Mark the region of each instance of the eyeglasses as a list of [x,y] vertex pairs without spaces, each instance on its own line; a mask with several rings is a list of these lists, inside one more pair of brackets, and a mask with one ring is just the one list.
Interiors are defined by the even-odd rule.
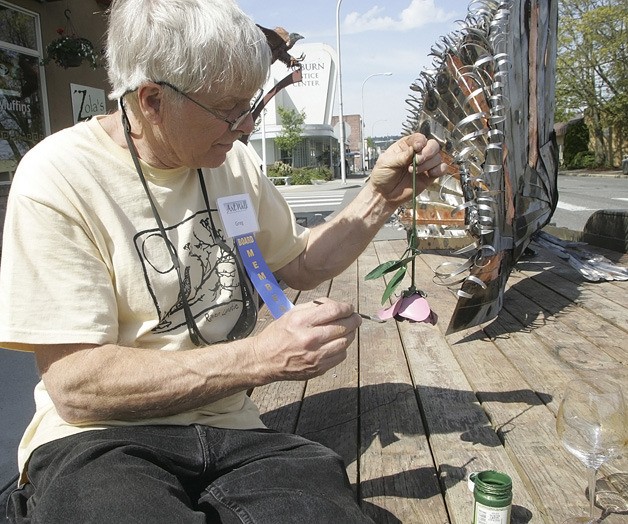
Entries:
[[230,119],[218,113],[202,104],[170,83],[163,81],[156,81],[155,84],[169,87],[171,89],[200,107],[216,118],[229,124],[229,131],[237,131],[239,128],[249,115],[251,115],[254,109],[261,98],[263,91],[259,90],[253,98],[247,109],[234,119]]

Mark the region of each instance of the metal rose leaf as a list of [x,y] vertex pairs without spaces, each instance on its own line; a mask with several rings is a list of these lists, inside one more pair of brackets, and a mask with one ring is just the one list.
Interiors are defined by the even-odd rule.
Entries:
[[375,268],[365,276],[365,280],[370,280],[378,278],[386,274],[396,270],[401,267],[406,265],[414,259],[416,255],[412,255],[412,256],[397,260],[388,261],[380,265]]
[[395,274],[389,282],[383,294],[381,302],[382,305],[391,297],[398,286],[403,280],[407,272],[406,266],[402,266]]

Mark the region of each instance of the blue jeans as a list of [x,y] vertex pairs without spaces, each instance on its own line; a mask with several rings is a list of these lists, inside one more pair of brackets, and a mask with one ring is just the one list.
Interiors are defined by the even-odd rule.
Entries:
[[103,523],[112,524],[143,523],[157,524],[228,523],[317,523],[364,523],[372,521],[361,512],[354,498],[341,458],[332,450],[296,435],[278,433],[271,430],[229,430],[196,425],[192,426],[139,426],[90,431],[45,444],[34,452],[28,464],[29,484],[13,493],[8,504],[9,520],[16,523]]

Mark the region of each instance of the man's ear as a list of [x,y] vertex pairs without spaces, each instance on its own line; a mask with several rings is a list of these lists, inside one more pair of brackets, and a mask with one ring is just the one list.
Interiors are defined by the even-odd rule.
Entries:
[[161,104],[163,100],[163,91],[160,85],[150,83],[142,86],[138,89],[138,96],[139,108],[144,118],[148,121],[153,124],[159,123],[161,120]]

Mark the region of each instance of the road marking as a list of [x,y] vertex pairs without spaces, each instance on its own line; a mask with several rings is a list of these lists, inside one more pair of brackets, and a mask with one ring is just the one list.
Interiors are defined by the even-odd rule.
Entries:
[[616,198],[612,198],[612,200],[627,201],[628,201],[628,198],[618,197]]
[[288,192],[282,191],[282,195],[289,205],[293,210],[298,209],[315,206],[332,206],[339,205],[343,202],[346,191],[339,191],[307,192],[303,191],[295,192]]
[[562,209],[568,211],[592,211],[595,209],[591,208],[588,208],[574,205],[558,201],[557,208]]

